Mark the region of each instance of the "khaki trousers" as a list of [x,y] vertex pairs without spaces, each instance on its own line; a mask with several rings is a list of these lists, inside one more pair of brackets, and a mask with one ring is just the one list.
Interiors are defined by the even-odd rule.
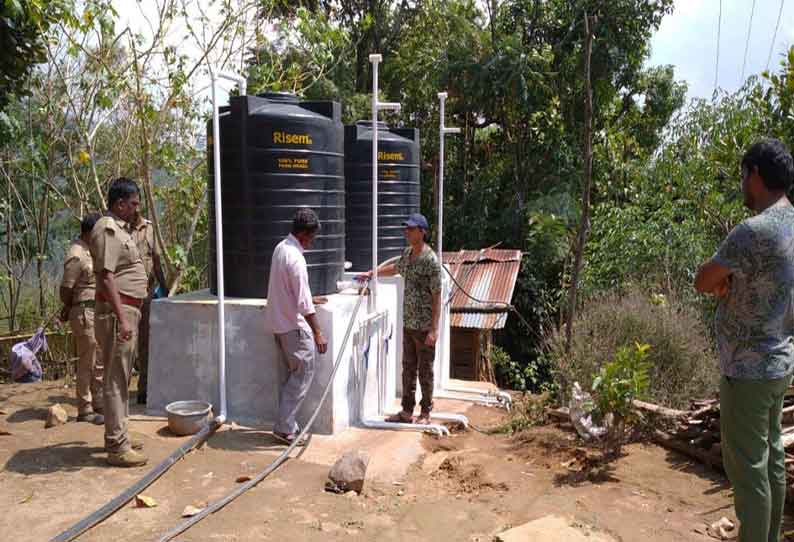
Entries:
[[102,353],[101,357],[105,371],[104,384],[105,449],[109,453],[121,453],[131,449],[128,434],[129,400],[129,388],[132,366],[136,354],[138,329],[141,313],[139,309],[126,305],[122,305],[124,316],[132,332],[132,338],[122,342],[118,337],[119,322],[108,303],[97,303],[96,322],[96,332]]
[[77,305],[72,307],[69,312],[69,323],[76,342],[78,357],[76,376],[76,395],[78,406],[78,415],[86,415],[96,411],[103,412],[103,367],[101,359],[98,359],[98,350],[94,325],[94,308]]

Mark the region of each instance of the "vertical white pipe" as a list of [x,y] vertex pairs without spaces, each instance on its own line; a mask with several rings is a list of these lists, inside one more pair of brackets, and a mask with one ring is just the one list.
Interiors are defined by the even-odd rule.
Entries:
[[444,190],[444,168],[445,140],[444,125],[446,92],[438,93],[440,104],[439,153],[438,207],[438,247],[437,252],[442,266],[443,264],[443,224]]
[[215,223],[216,251],[216,268],[218,335],[219,385],[219,395],[221,424],[225,421],[227,414],[225,375],[225,317],[224,294],[223,235],[223,228],[221,182],[221,166],[219,112],[216,89],[218,80],[213,76],[212,87],[213,115],[213,148]]
[[380,102],[378,98],[379,91],[378,74],[378,66],[382,59],[382,54],[369,54],[369,60],[372,64],[373,77],[372,84],[372,106],[371,110],[372,120],[372,220],[372,276],[370,282],[370,312],[377,312],[378,258],[378,117],[379,111],[384,109],[400,111],[400,103]]
[[372,155],[371,159],[372,171],[372,267],[373,272],[370,284],[370,312],[377,312],[378,260],[378,90],[378,66],[383,57],[379,54],[373,54],[368,57],[372,65],[372,108],[371,112],[372,120]]
[[[460,128],[446,128],[445,123],[445,101],[448,96],[447,92],[439,92],[438,96],[440,104],[439,139],[439,180],[438,185],[439,189],[438,196],[438,256],[441,266],[443,266],[443,244],[444,186],[445,140],[445,134],[460,133]],[[449,310],[446,304],[442,308],[442,335],[439,339],[440,345],[438,349],[440,360],[442,388],[446,388],[449,383],[450,377],[449,362],[446,350],[446,342],[449,331]]]
[[217,418],[221,423],[225,422],[227,415],[226,376],[226,360],[225,353],[226,349],[225,332],[225,286],[223,256],[223,227],[221,181],[221,164],[220,141],[219,110],[216,90],[218,79],[222,78],[236,82],[239,87],[241,96],[245,95],[247,86],[245,78],[240,75],[211,71],[212,77],[213,129],[214,194],[215,206],[216,265],[216,275],[218,306],[217,310],[218,326],[219,393],[220,413]]

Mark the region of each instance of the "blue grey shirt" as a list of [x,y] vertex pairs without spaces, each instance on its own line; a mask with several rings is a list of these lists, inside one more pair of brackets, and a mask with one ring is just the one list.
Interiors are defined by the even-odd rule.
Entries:
[[713,260],[732,271],[729,294],[720,301],[716,317],[716,336],[722,374],[736,379],[779,379],[791,374],[794,369],[794,209],[785,197],[759,214],[744,221],[734,228],[720,246]]

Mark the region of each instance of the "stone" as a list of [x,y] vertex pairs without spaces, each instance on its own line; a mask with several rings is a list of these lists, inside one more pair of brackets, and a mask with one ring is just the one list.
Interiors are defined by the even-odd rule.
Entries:
[[427,474],[432,474],[439,470],[442,464],[449,458],[450,454],[443,452],[436,452],[438,453],[429,454],[424,460],[422,466],[422,471]]
[[331,468],[329,474],[329,479],[326,485],[326,489],[333,492],[342,493],[353,491],[360,494],[363,489],[369,457],[365,452],[357,451],[349,451],[342,455]]
[[508,530],[498,534],[495,538],[495,542],[523,542],[533,540],[541,540],[545,542],[615,542],[614,538],[604,533],[593,531],[568,519],[553,515],[549,515]]
[[46,420],[45,424],[45,428],[49,428],[64,424],[68,421],[68,416],[66,412],[60,404],[56,404],[48,408]]

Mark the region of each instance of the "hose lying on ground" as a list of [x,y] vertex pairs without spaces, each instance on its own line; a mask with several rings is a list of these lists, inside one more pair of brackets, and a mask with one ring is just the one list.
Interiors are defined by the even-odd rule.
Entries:
[[51,542],[69,542],[106,519],[126,504],[160,477],[172,466],[189,452],[202,444],[222,425],[214,420],[189,440],[183,444],[164,460],[150,471],[142,478],[112,500],[91,514],[51,539]]
[[350,320],[340,349],[327,384],[316,408],[305,426],[289,446],[289,447],[262,471],[250,480],[240,485],[224,497],[212,503],[195,515],[187,519],[159,538],[159,542],[168,542],[206,517],[218,511],[241,495],[261,482],[285,462],[289,459],[289,455],[310,430],[318,415],[332,387],[336,373],[340,365],[360,307],[366,290],[362,288]]

